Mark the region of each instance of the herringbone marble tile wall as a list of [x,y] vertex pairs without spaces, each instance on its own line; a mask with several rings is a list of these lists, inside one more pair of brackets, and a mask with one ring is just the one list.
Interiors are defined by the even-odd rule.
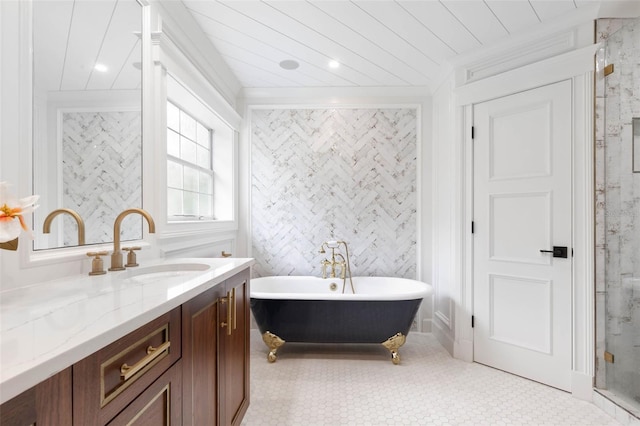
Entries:
[[[64,112],[63,117],[63,186],[64,190],[63,207],[75,209],[84,220],[86,227],[86,243],[90,244],[113,240],[113,223],[118,214],[124,209],[134,207],[142,207],[141,176],[141,125],[140,112],[122,111],[124,112]],[[140,216],[134,215],[125,219],[122,224],[122,240],[138,239],[142,237],[142,225]],[[77,226],[72,219],[64,215],[64,245],[77,245]]]
[[252,111],[251,121],[252,213],[252,255],[257,261],[254,271],[257,276],[278,275],[321,275],[320,262],[326,256],[317,253],[321,243],[330,239],[345,240],[349,245],[353,275],[416,277],[416,220],[417,116],[415,108],[384,109],[257,109]]

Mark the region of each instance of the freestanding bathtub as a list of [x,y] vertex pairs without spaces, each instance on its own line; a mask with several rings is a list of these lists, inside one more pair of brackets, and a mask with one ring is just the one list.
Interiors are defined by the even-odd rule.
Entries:
[[432,287],[428,284],[410,279],[378,277],[353,277],[354,295],[348,277],[345,284],[342,279],[305,276],[274,276],[251,279],[251,309],[264,341],[269,348],[268,361],[275,362],[277,349],[286,342],[329,343],[382,343],[391,353],[393,363],[398,364],[400,360],[398,350],[404,343],[422,299],[431,295]]

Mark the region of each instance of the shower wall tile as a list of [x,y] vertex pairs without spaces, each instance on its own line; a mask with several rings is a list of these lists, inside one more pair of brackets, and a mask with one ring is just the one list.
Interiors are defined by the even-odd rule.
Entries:
[[[65,112],[62,119],[63,181],[63,207],[74,209],[80,214],[86,225],[86,243],[90,244],[113,240],[113,224],[116,217],[123,209],[134,207],[142,207],[141,150],[141,119],[140,112]],[[122,222],[122,240],[140,239],[142,235],[142,224],[140,216],[136,215]],[[77,244],[77,226],[73,220],[64,215],[64,243],[73,245]]]
[[415,278],[416,272],[417,198],[416,194],[417,140],[417,118],[415,109],[319,109],[260,109],[252,111],[251,123],[252,211],[252,254],[257,262],[254,269],[256,275],[321,275],[320,262],[329,255],[318,254],[319,245],[328,240],[343,240],[349,244],[352,275],[373,275]]
[[598,43],[599,42],[607,41],[611,35],[615,33],[622,28],[622,27],[631,20],[626,19],[622,19],[616,18],[614,19],[604,18],[602,19],[598,19],[597,22],[596,35]]

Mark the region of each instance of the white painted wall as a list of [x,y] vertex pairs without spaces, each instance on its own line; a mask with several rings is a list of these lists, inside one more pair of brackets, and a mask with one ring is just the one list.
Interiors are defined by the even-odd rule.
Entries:
[[459,168],[456,155],[455,112],[456,112],[453,95],[454,84],[452,75],[440,85],[433,95],[432,155],[429,161],[432,171],[432,201],[431,209],[433,220],[433,230],[432,241],[433,249],[432,262],[433,266],[432,281],[434,285],[433,332],[450,353],[454,354],[456,303],[460,302],[460,291],[458,274],[460,261],[456,254],[456,193],[460,193],[456,186],[457,179],[456,173]]

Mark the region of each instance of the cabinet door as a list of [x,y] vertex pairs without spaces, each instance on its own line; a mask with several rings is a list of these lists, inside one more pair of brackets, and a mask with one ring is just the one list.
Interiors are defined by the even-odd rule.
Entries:
[[219,424],[218,395],[218,344],[217,344],[219,324],[220,297],[224,294],[224,286],[218,285],[196,297],[183,305],[183,421],[184,425],[202,426],[215,425]]
[[71,367],[51,377],[3,404],[0,408],[0,426],[22,426],[26,425],[47,426],[59,426],[72,425],[72,400],[71,377]]
[[182,424],[181,400],[182,394],[181,384],[182,372],[180,361],[179,361],[164,373],[129,405],[108,424],[108,426],[117,426],[124,425],[131,426],[177,426]]
[[231,324],[226,328],[221,328],[221,352],[222,356],[221,367],[224,377],[221,384],[223,397],[222,405],[224,425],[239,425],[249,405],[249,279],[250,273],[248,269],[237,274],[225,282],[227,297],[231,304],[226,303],[222,310],[222,315],[228,315],[227,309],[231,309]]

